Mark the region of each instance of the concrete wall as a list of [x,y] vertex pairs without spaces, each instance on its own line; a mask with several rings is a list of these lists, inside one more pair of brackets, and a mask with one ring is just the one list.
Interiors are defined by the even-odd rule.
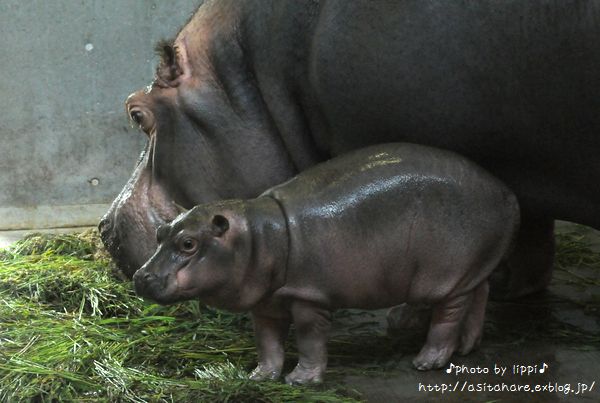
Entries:
[[156,61],[153,50],[156,40],[174,36],[196,8],[200,0],[162,1],[158,0],[0,0],[0,229],[38,228],[95,224],[127,180],[146,141],[145,136],[129,126],[122,103],[129,94],[152,81]]

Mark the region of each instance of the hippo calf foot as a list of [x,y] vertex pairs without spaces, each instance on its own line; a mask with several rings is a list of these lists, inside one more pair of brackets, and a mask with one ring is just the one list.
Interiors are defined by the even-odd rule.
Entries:
[[285,382],[290,385],[294,385],[317,384],[322,383],[323,379],[323,369],[320,367],[308,368],[301,366],[299,363],[292,372],[285,377]]
[[265,381],[276,380],[280,377],[281,373],[281,369],[276,369],[259,365],[249,374],[249,379],[255,381]]
[[454,351],[454,348],[446,347],[439,349],[423,349],[417,356],[413,361],[413,364],[417,370],[424,371],[428,370],[441,368],[445,366],[449,360]]

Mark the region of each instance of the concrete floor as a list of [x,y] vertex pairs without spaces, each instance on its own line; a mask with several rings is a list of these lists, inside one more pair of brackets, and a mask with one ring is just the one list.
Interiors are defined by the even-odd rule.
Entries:
[[[344,371],[339,380],[358,391],[370,402],[428,402],[436,400],[451,402],[600,402],[600,271],[583,267],[570,267],[568,271],[556,270],[549,290],[544,294],[517,301],[489,301],[481,347],[467,356],[453,356],[450,362],[463,371],[447,373],[449,366],[437,371],[419,372],[413,368],[411,362],[425,341],[425,329],[408,331],[404,334],[391,336],[385,332],[385,311],[346,311],[336,320],[334,337],[354,332],[357,338],[364,340],[364,349],[354,352],[353,356],[336,359],[336,354],[346,354],[332,346],[329,371],[335,377],[339,369]],[[566,223],[558,223],[557,231],[570,231],[575,228],[600,252],[600,232]],[[532,389],[539,385],[540,391],[519,392],[509,389],[528,384]],[[523,374],[513,373],[513,365],[525,366],[525,371],[537,371]],[[488,387],[495,388],[509,387],[508,391],[489,391]],[[503,376],[495,373],[498,368],[507,368]],[[349,368],[357,373],[348,375]]]
[[[425,332],[411,332],[396,337],[363,328],[365,343],[363,351],[357,351],[352,358],[332,359],[329,371],[335,374],[338,370],[345,373],[340,380],[349,387],[355,389],[370,402],[427,402],[438,400],[453,402],[560,402],[565,401],[600,402],[600,324],[598,311],[589,313],[573,300],[572,290],[565,296],[550,292],[545,296],[516,303],[489,302],[485,331],[481,347],[467,356],[453,356],[450,364],[441,370],[422,372],[415,370],[411,363],[425,339]],[[487,387],[499,388],[525,384],[548,388],[539,392],[489,391]],[[361,319],[383,323],[384,312],[379,311]],[[355,329],[360,321],[349,319],[351,326],[343,330]],[[333,347],[330,352],[334,357],[337,353]],[[566,386],[573,390],[565,395]],[[584,387],[592,390],[581,394]],[[349,368],[357,373],[348,375]],[[504,375],[497,373],[504,368]],[[339,320],[336,327],[340,330]],[[517,374],[513,369],[516,364]]]

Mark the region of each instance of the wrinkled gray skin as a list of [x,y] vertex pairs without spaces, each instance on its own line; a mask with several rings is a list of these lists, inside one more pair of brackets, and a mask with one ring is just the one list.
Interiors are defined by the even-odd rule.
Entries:
[[221,199],[257,197],[261,192],[326,159],[371,144],[399,141],[423,144],[456,151],[481,165],[504,182],[517,195],[522,209],[522,223],[515,249],[508,263],[513,275],[508,278],[509,295],[516,296],[543,289],[550,279],[554,251],[553,224],[555,217],[600,228],[600,159],[600,78],[600,1],[539,1],[527,0],[454,2],[437,0],[350,1],[223,0],[205,3],[171,43],[149,92],[139,91],[127,100],[127,112],[150,138],[134,175],[99,225],[105,244],[125,273],[132,275],[156,250],[155,228],[177,216],[174,202],[186,207]]
[[332,310],[343,308],[375,309],[403,303],[432,305],[433,311],[426,343],[413,362],[419,370],[443,367],[455,351],[466,354],[478,344],[481,337],[488,292],[487,278],[505,255],[517,230],[520,215],[516,198],[502,183],[474,164],[454,153],[417,145],[396,143],[369,147],[334,159],[306,171],[286,183],[269,190],[256,199],[223,201],[198,206],[158,229],[158,250],[134,276],[135,288],[139,295],[164,303],[197,298],[210,305],[235,311],[252,310],[260,362],[250,377],[258,380],[279,378],[284,358],[283,344],[292,321],[296,329],[299,358],[298,366],[285,378],[288,383],[321,382],[327,362],[326,343]]

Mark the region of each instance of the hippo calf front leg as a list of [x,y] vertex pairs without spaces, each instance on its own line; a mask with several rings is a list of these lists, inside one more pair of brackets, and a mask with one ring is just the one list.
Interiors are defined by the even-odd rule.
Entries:
[[262,313],[253,312],[252,316],[254,325],[255,335],[258,357],[258,365],[250,375],[250,379],[259,381],[266,380],[277,380],[281,374],[285,356],[284,347],[284,343],[289,331],[290,321],[288,317],[276,317]]
[[286,384],[297,384],[318,383],[322,382],[324,373],[327,365],[327,350],[326,345],[331,324],[331,312],[325,309],[320,308],[312,304],[298,301],[292,304],[291,311],[295,328],[299,358],[298,364],[292,372],[285,377]]

